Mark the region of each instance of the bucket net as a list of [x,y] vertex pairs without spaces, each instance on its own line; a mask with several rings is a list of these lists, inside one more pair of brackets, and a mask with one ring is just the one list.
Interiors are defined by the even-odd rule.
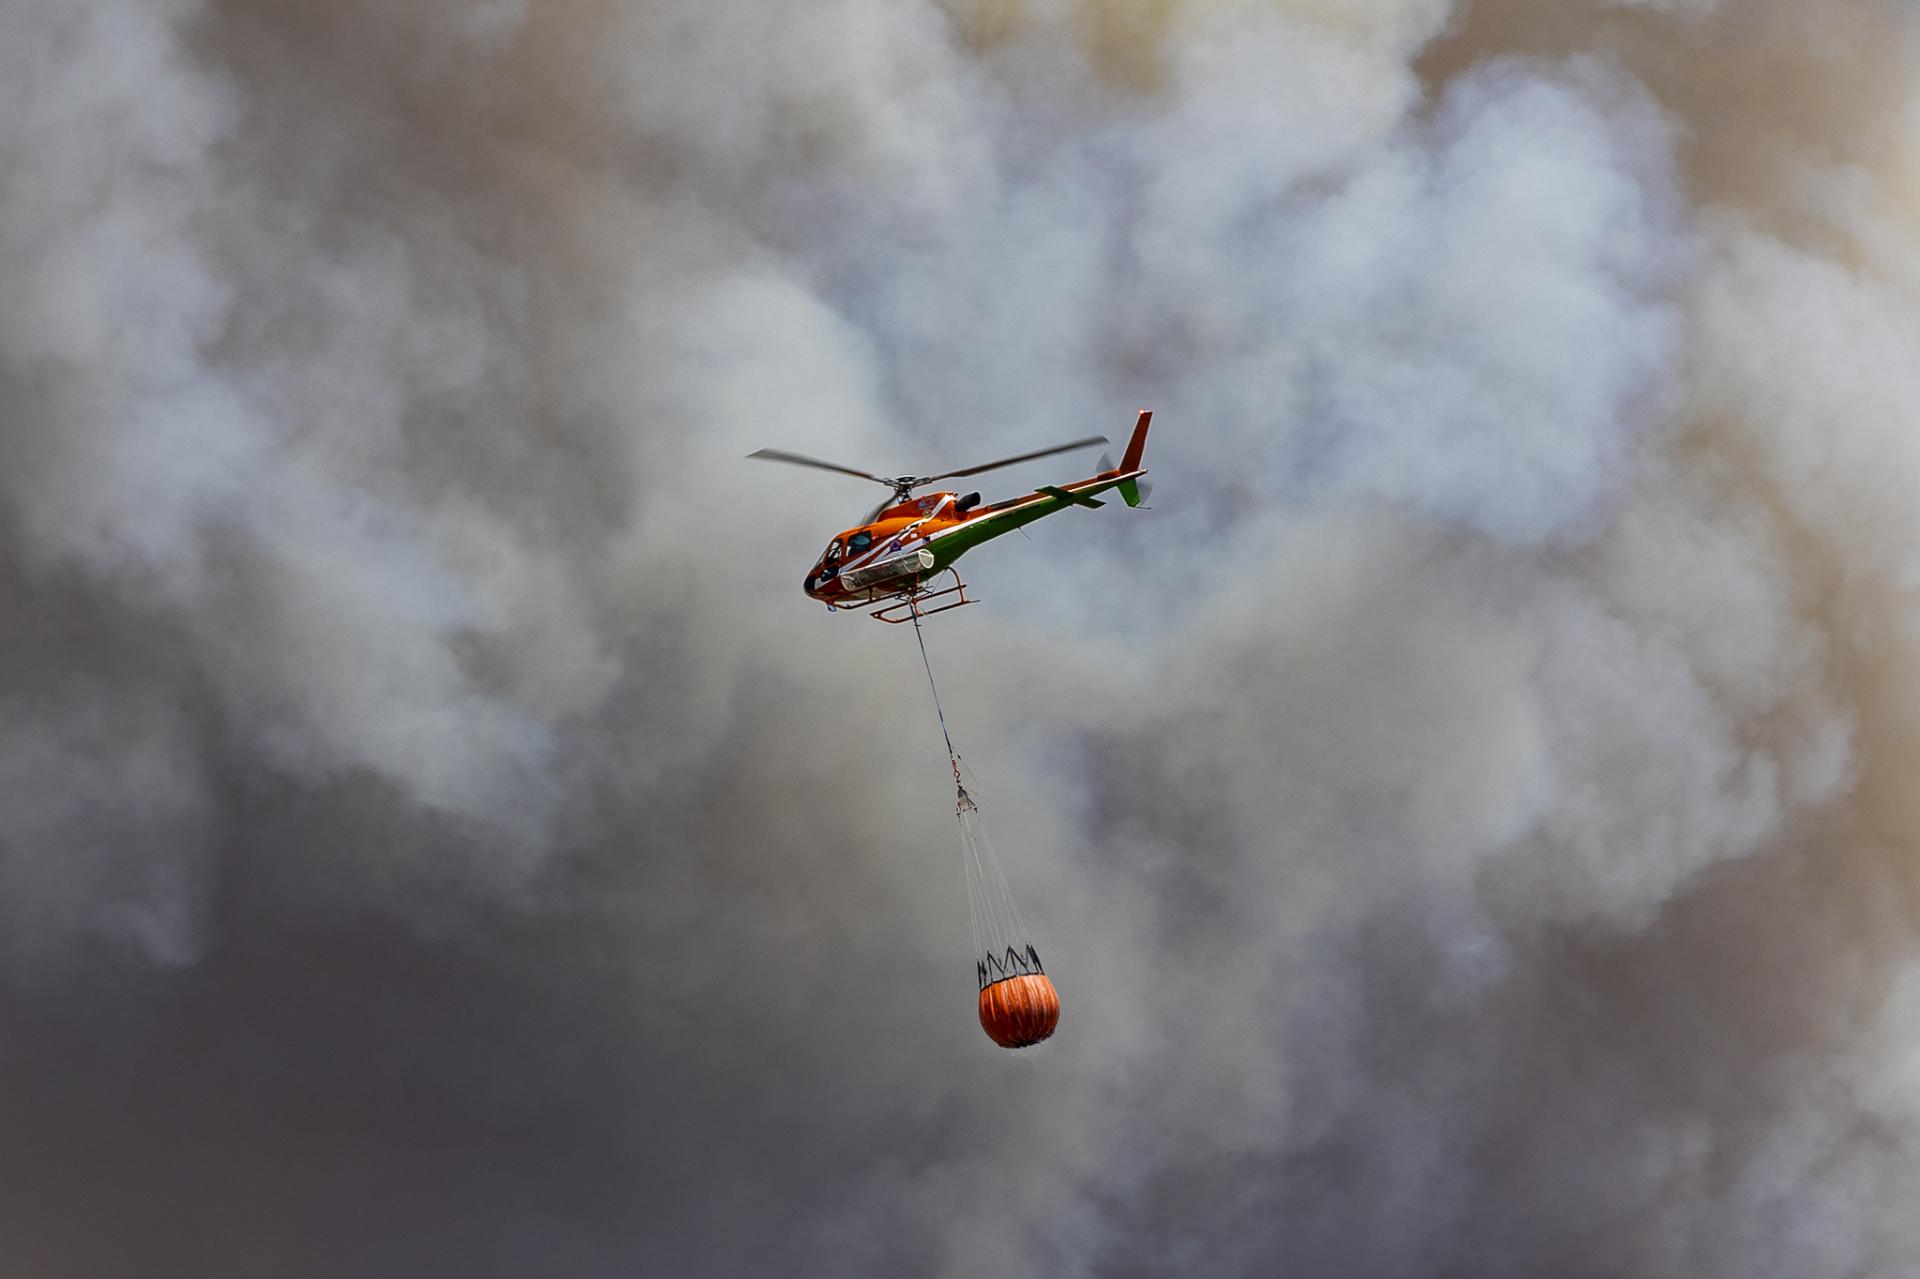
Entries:
[[967,880],[978,985],[981,989],[1004,978],[1045,973],[1039,957],[1022,920],[977,805],[963,785],[958,786],[957,818],[961,835],[961,849]]

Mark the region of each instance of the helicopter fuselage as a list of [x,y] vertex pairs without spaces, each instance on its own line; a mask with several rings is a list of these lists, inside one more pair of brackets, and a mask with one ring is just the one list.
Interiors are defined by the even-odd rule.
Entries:
[[929,578],[947,570],[966,550],[1072,505],[1101,506],[1095,495],[1119,487],[1130,505],[1138,505],[1138,479],[1146,473],[1137,467],[1129,470],[1110,470],[1085,480],[1059,486],[1048,486],[1023,496],[986,506],[978,505],[980,495],[937,492],[906,500],[881,510],[869,523],[847,529],[834,537],[804,579],[803,590],[811,598],[834,607],[854,606],[913,591]]
[[976,513],[974,509],[960,509],[960,494],[939,491],[887,507],[870,523],[845,530],[833,538],[806,577],[802,587],[809,597],[831,605],[866,602],[880,594],[896,594],[949,566],[967,546],[945,545],[935,551],[935,537],[963,527]]

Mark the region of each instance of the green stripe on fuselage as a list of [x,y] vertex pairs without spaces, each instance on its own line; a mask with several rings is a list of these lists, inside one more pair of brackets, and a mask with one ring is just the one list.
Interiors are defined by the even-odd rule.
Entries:
[[1062,496],[1054,496],[1043,490],[1002,510],[988,512],[931,538],[927,547],[936,554],[935,572],[943,570],[973,547],[1076,504],[1075,498],[1086,497],[1112,489],[1122,481],[1107,480],[1059,490]]

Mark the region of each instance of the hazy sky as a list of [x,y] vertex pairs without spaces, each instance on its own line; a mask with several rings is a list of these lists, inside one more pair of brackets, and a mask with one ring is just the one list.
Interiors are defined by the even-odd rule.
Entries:
[[[30,1276],[1468,1276],[1885,1277],[1920,1269],[1920,25],[1895,0],[833,0],[786,6],[699,0],[0,0],[0,1272]],[[951,783],[911,635],[812,606],[798,588],[820,545],[880,496],[857,481],[742,461],[767,444],[886,472],[941,470],[1129,423],[1152,406],[1152,510],[1069,511],[964,562],[981,603],[929,627],[952,729],[1065,1013],[1047,1046],[1010,1055],[980,1034]],[[985,478],[990,498],[1083,473],[1078,456]]]

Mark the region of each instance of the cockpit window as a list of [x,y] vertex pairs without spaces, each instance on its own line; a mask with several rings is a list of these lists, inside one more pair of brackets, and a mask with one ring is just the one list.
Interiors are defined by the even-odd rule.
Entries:
[[868,531],[862,530],[852,535],[848,542],[850,552],[860,552],[865,550],[871,545],[872,537]]
[[840,557],[842,550],[842,542],[836,538],[828,547],[823,558],[829,564],[836,562]]

